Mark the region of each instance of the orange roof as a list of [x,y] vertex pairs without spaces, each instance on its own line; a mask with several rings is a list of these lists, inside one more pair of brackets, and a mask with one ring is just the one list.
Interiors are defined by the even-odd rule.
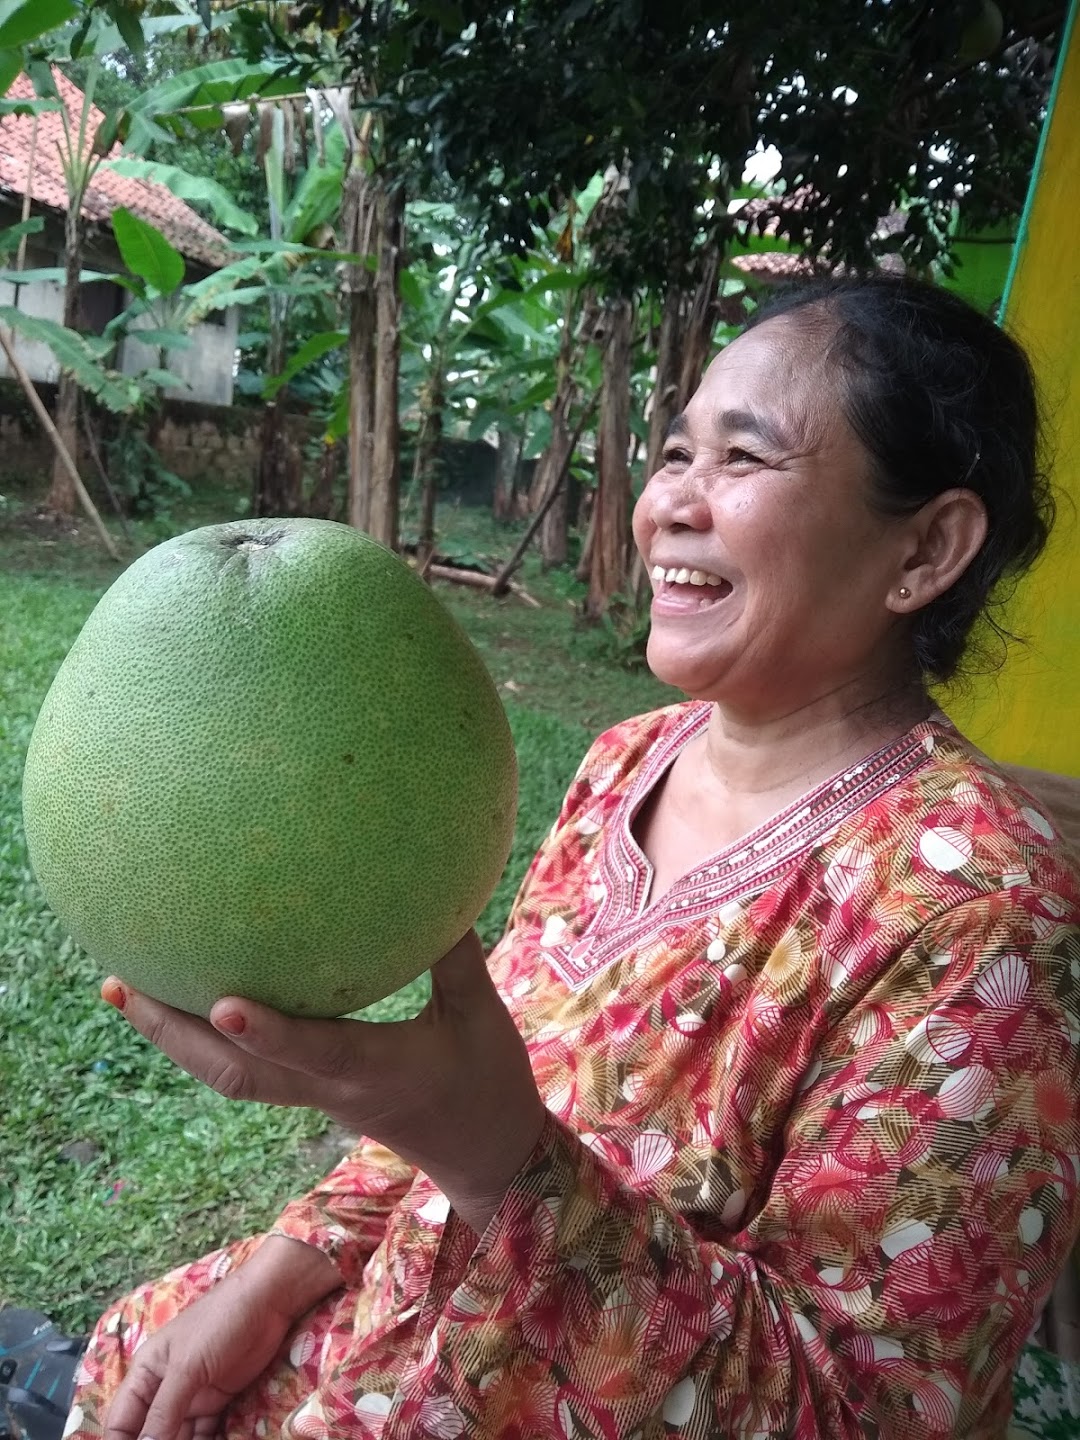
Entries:
[[[108,223],[113,210],[122,206],[160,230],[178,251],[210,268],[220,268],[228,258],[228,243],[218,231],[160,183],[125,177],[103,166],[98,169],[85,196],[81,214],[89,221]],[[58,147],[63,140],[63,120],[58,110],[42,112],[37,118],[37,134],[30,185],[31,200],[63,213],[67,211],[67,195]],[[0,118],[0,190],[23,196],[27,190],[34,117],[11,115]],[[54,66],[52,74],[75,135],[83,103],[83,93]],[[35,99],[33,84],[26,74],[18,75],[6,93],[9,99]],[[88,149],[104,114],[92,105],[85,141]],[[109,153],[109,158],[118,158],[122,150],[118,143]]]

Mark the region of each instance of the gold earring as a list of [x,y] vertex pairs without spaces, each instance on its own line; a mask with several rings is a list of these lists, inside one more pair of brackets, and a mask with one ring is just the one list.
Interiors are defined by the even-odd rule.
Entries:
[[906,599],[910,598],[911,594],[910,590],[906,587],[903,586],[899,588],[898,594],[901,599]]

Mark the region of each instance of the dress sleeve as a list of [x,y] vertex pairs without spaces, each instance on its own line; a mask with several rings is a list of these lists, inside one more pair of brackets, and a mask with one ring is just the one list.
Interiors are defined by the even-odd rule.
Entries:
[[390,1215],[411,1186],[417,1171],[388,1149],[364,1138],[332,1171],[307,1194],[286,1206],[269,1232],[300,1240],[325,1253],[337,1266],[346,1285],[358,1286],[365,1265],[382,1241]]
[[681,1214],[625,1180],[554,1116],[468,1262],[445,1282],[408,1403],[447,1412],[472,1437],[552,1435],[628,1440],[663,1436],[784,1435],[799,1440],[910,1440],[1004,1433],[1012,1367],[1075,1236],[1078,1224],[1080,933],[1060,919],[1064,902],[1006,892],[962,904],[928,925],[860,997],[835,1018],[783,1133],[783,1150],[744,1230],[705,1237]]

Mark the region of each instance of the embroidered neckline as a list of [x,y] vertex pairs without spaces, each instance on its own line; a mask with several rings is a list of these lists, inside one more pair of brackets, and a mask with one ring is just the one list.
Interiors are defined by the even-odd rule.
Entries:
[[713,853],[677,880],[658,901],[648,902],[653,869],[632,834],[632,825],[643,804],[685,745],[706,728],[711,708],[707,702],[695,702],[667,733],[662,733],[628,785],[608,823],[596,866],[605,894],[581,935],[572,944],[543,947],[547,960],[573,990],[581,989],[619,956],[659,932],[667,924],[689,922],[765,886],[773,876],[855,812],[928,761],[937,738],[952,731],[951,723],[939,710],[849,768],[830,777],[739,840]]

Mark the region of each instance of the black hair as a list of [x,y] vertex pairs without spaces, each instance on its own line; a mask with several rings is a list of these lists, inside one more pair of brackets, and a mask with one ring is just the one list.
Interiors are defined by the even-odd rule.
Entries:
[[[945,681],[970,664],[973,630],[996,643],[999,665],[1011,635],[994,615],[1044,548],[1054,517],[1054,499],[1043,468],[1039,406],[1030,363],[1022,347],[987,316],[945,289],[909,278],[882,274],[865,277],[825,278],[806,282],[779,294],[756,312],[747,326],[812,307],[831,324],[826,356],[841,376],[841,396],[847,420],[873,459],[872,502],[880,511],[896,515],[915,512],[935,496],[953,488],[969,488],[983,500],[988,516],[987,534],[981,549],[954,585],[913,617],[912,638],[916,663],[927,681]],[[984,642],[977,658],[991,659]]]

